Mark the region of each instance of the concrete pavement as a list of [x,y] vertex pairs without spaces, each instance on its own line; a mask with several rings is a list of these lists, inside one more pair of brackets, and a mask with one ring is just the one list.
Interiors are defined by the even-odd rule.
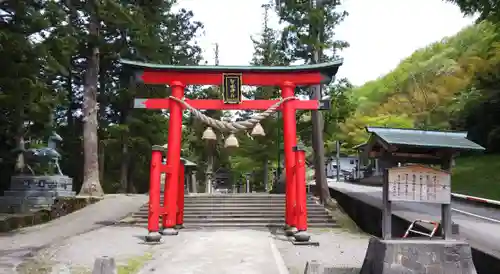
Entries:
[[243,229],[236,230],[216,230],[208,231],[204,230],[182,231],[177,237],[165,238],[165,245],[157,250],[157,256],[139,272],[139,274],[154,273],[171,274],[222,274],[226,273],[257,274],[288,274],[287,269],[268,231]]
[[321,261],[325,266],[341,273],[357,273],[361,267],[368,243],[369,236],[340,229],[310,229],[312,240],[320,242],[320,246],[295,246],[283,236],[283,231],[274,231],[267,229],[183,229],[179,235],[171,237],[165,236],[160,244],[153,245],[144,243],[144,236],[148,232],[143,227],[116,225],[112,224],[139,208],[148,198],[144,195],[117,195],[108,197],[101,201],[71,214],[43,225],[35,226],[0,236],[0,273],[24,273],[28,274],[47,273],[90,273],[96,258],[103,256],[113,257],[119,267],[121,273],[142,273],[211,274],[228,273],[257,274],[290,274],[303,273],[306,262],[313,259]]
[[275,237],[276,245],[288,268],[290,274],[303,274],[305,265],[309,261],[315,260],[329,271],[324,273],[347,274],[358,274],[362,266],[365,256],[370,236],[363,233],[355,233],[337,228],[327,230],[313,229],[309,231],[312,240],[320,243],[320,247],[308,246],[294,246],[284,239],[283,232],[278,231]]
[[[36,263],[27,271],[19,273],[37,274],[39,269],[65,269],[69,272],[54,272],[58,273],[90,273],[95,259],[104,256],[113,257],[120,269],[119,273],[130,273],[149,274],[153,273],[170,274],[222,274],[226,273],[257,274],[295,274],[304,273],[304,268],[307,261],[314,260],[321,262],[324,266],[338,273],[359,273],[367,248],[369,236],[365,234],[355,233],[340,229],[311,229],[312,239],[319,242],[321,246],[295,246],[283,236],[283,231],[270,231],[266,229],[184,229],[176,236],[165,236],[160,244],[145,244],[143,238],[146,230],[140,227],[108,226],[57,242],[38,252],[33,259]],[[127,272],[123,269],[134,269]]]
[[119,266],[131,265],[130,261],[135,261],[134,265],[140,269],[129,273],[150,274],[154,273],[169,274],[216,274],[220,273],[265,274],[288,274],[287,268],[282,259],[268,230],[252,230],[248,229],[226,230],[184,230],[176,236],[164,236],[160,244],[145,244],[142,235],[146,234],[146,229],[138,227],[109,226],[67,239],[46,249],[40,253],[38,260],[49,260],[52,265],[64,266],[73,271],[79,270],[83,272],[91,270],[95,259],[102,256],[113,257]]
[[[500,258],[500,234],[497,233],[500,231],[500,222],[491,221],[496,219],[500,220],[500,211],[494,209],[475,206],[455,201],[452,201],[452,208],[457,209],[452,212],[452,218],[453,222],[459,225],[460,238],[470,243],[472,247],[491,255]],[[382,208],[382,191],[381,187],[358,185],[350,183],[330,181],[328,186],[335,190],[374,206]],[[440,221],[441,215],[440,206],[432,204],[423,204],[399,202],[400,203],[393,203],[393,214],[409,221],[413,221],[417,219],[423,219]],[[486,217],[493,220],[482,218],[468,214],[463,214],[460,211],[473,213],[472,214]]]
[[147,200],[147,195],[107,195],[103,200],[70,214],[44,224],[21,229],[12,232],[0,234],[0,273],[18,273],[14,269],[20,264],[43,248],[70,237],[94,230],[113,223],[121,219],[131,212],[138,210]]

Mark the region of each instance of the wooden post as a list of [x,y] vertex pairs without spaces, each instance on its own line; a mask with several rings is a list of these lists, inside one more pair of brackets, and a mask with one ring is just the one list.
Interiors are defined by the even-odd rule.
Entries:
[[[447,240],[452,238],[452,224],[451,207],[451,203],[449,204],[441,204],[441,221],[442,235],[443,239]],[[441,166],[441,169],[447,171],[447,172],[451,172],[451,168],[452,156],[448,156],[443,159],[443,162]],[[451,194],[451,190],[450,188],[450,192]],[[451,188],[451,183],[450,186]]]
[[383,202],[382,223],[382,237],[385,241],[392,238],[392,205],[390,200],[389,202],[389,190],[388,169],[384,169],[383,172],[383,187],[382,198]]
[[[163,235],[178,235],[174,228],[176,224],[177,210],[177,204],[179,180],[181,147],[182,123],[182,106],[177,102],[172,104],[170,109],[169,132],[168,140],[167,163],[170,172],[167,175],[167,181],[165,186],[164,209],[166,214],[162,220]],[[184,97],[184,84],[178,81],[171,83],[172,96],[181,99]]]
[[[295,154],[293,151],[293,147],[297,145],[296,122],[296,111],[290,101],[283,104],[282,118],[283,118],[284,145],[286,181],[286,185],[285,220],[285,225],[289,227],[295,227],[295,211],[294,209],[296,201],[296,190],[294,169],[295,161]],[[282,98],[286,98],[294,96],[295,83],[286,82],[281,85],[281,94]]]
[[177,202],[177,207],[176,224],[175,228],[182,228],[183,226],[184,214],[184,206],[185,184],[185,167],[184,163],[181,163],[179,167],[178,193]]
[[149,199],[148,226],[149,233],[158,233],[159,231],[160,205],[160,189],[161,185],[160,180],[161,174],[162,158],[162,154],[161,147],[157,146],[153,146],[152,150],[152,154],[150,168],[150,176]]
[[294,147],[295,157],[295,167],[296,191],[295,224],[298,231],[307,231],[307,196],[306,192],[305,165],[305,151],[304,146],[300,144]]

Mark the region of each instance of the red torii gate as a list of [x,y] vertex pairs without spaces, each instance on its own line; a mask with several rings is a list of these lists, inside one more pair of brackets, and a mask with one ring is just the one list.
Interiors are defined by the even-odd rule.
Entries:
[[[277,109],[283,112],[284,148],[285,159],[286,189],[285,227],[290,231],[294,231],[297,241],[309,241],[309,236],[304,233],[307,229],[306,186],[305,177],[305,150],[297,145],[295,110],[329,109],[329,101],[311,100],[285,100],[295,96],[294,91],[297,86],[304,86],[330,83],[342,64],[341,60],[323,64],[292,66],[263,66],[259,67],[243,66],[180,66],[153,64],[120,59],[121,64],[135,71],[136,81],[147,84],[171,86],[171,98],[134,99],[134,108],[161,109],[169,109],[170,113],[167,158],[166,166],[161,161],[161,152],[153,149],[152,155],[150,181],[148,231],[147,241],[159,241],[161,237],[160,233],[164,235],[176,235],[175,225],[182,225],[183,203],[179,197],[183,193],[182,166],[180,162],[181,145],[182,113],[187,104],[195,109],[216,110],[265,110],[281,102]],[[198,100],[184,99],[184,89],[186,85],[222,85],[224,89],[223,94],[224,100],[214,100],[208,99]],[[282,100],[242,100],[241,85],[260,86],[280,86]],[[160,172],[166,172],[165,197],[164,209],[160,205]],[[159,217],[162,216],[162,231],[159,227]]]

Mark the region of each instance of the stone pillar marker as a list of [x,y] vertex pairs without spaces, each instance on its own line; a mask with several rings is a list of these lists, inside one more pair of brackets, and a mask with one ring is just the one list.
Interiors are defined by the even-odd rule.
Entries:
[[191,186],[192,184],[191,191],[193,193],[198,193],[197,186],[196,170],[194,170],[193,172],[192,170],[191,177]]
[[117,269],[116,264],[114,258],[105,256],[102,257],[98,258],[97,258],[94,263],[94,268],[93,266],[92,274],[117,274]]
[[317,261],[316,260],[312,260],[307,262],[304,270],[304,274],[323,274],[324,272],[324,270],[321,264]]

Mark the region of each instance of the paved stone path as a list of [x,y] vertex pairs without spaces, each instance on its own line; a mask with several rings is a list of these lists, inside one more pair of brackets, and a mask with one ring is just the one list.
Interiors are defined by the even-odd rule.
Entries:
[[184,231],[178,235],[175,239],[166,238],[164,247],[160,247],[153,261],[146,265],[140,273],[141,274],[151,273],[180,274],[222,274],[226,273],[257,274],[287,274],[286,267],[270,235],[269,231],[260,231],[256,230],[242,229],[243,230],[195,231]]
[[24,228],[14,232],[0,234],[0,273],[17,273],[12,270],[25,259],[39,250],[60,240],[94,230],[119,220],[131,212],[135,211],[147,201],[147,195],[107,195],[102,201],[88,206],[72,214],[57,219],[45,224]]
[[151,273],[180,274],[222,274],[227,273],[256,274],[294,274],[303,273],[306,262],[312,260],[317,260],[327,267],[333,270],[335,274],[359,273],[365,254],[368,241],[368,236],[361,234],[355,234],[338,229],[330,230],[311,230],[312,239],[321,243],[319,247],[311,246],[294,246],[283,236],[281,230],[274,234],[267,230],[240,229],[236,230],[183,230],[176,236],[166,236],[162,239],[162,243],[154,245],[144,244],[143,237],[145,230],[139,227],[117,227],[109,226],[94,231],[70,238],[42,252],[43,259],[50,260],[53,265],[64,266],[68,268],[91,271],[95,258],[103,256],[114,257],[118,265],[126,265],[133,261],[140,261],[142,270],[132,273],[147,274]]
[[144,243],[143,238],[145,232],[144,228],[134,227],[115,227],[109,226],[94,231],[70,238],[45,250],[41,254],[45,260],[50,260],[53,266],[58,265],[73,270],[91,271],[95,258],[103,256],[114,257],[118,265],[126,265],[133,261],[138,261],[142,264],[140,274],[152,273],[173,274],[222,274],[227,273],[256,274],[288,274],[287,269],[275,245],[274,240],[269,231],[244,229],[238,230],[183,230],[179,235],[164,237],[161,243],[153,245]]
[[324,273],[344,274],[359,273],[368,247],[369,235],[347,231],[339,228],[334,229],[313,229],[309,230],[312,241],[320,242],[320,246],[293,246],[283,235],[281,231],[277,231],[275,238],[276,245],[288,269],[290,274],[303,274],[305,266],[308,261],[316,260],[329,271]]

